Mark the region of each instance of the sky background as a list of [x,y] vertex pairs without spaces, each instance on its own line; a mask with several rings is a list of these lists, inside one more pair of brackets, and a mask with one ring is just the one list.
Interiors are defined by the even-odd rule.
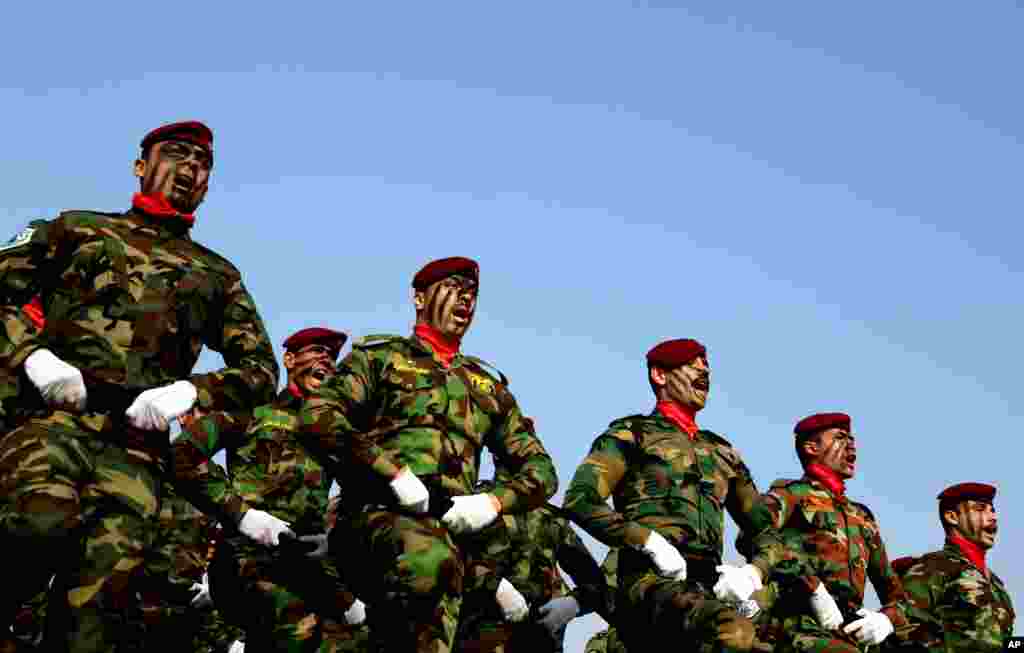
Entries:
[[[877,515],[891,558],[941,547],[935,495],[950,483],[972,480],[997,484],[1001,531],[988,560],[1022,607],[1024,526],[1021,473],[1021,205],[1023,10],[1019,3],[905,2],[811,3],[434,2],[430,3],[19,3],[4,8],[0,89],[0,176],[5,180],[0,219],[11,235],[31,219],[73,208],[124,210],[136,185],[130,170],[143,134],[164,122],[199,118],[214,128],[216,166],[192,235],[240,267],[277,347],[293,330],[321,323],[358,335],[409,332],[412,322],[410,277],[431,258],[470,255],[482,265],[479,311],[463,348],[499,366],[557,464],[562,494],[593,438],[614,418],[653,407],[643,365],[646,349],[662,339],[693,336],[708,345],[713,389],[699,423],[733,441],[762,486],[801,474],[792,447],[792,425],[810,412],[849,411],[859,443],[858,475],[847,488]],[[575,653],[604,622],[594,615],[570,624],[565,650]],[[219,355],[206,355],[204,369],[220,366]],[[588,538],[598,560],[606,549]]]

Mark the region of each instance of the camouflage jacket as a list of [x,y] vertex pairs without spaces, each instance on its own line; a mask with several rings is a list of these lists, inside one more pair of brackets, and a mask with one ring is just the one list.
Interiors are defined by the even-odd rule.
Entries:
[[936,653],[985,653],[1005,650],[1002,645],[1013,635],[1015,615],[1008,591],[997,575],[991,572],[988,577],[970,562],[955,544],[947,542],[942,550],[929,553],[919,558],[902,576],[905,589],[917,612],[911,614],[912,621],[919,621],[909,638],[921,648]]
[[507,514],[522,513],[542,505],[558,488],[554,464],[533,430],[532,422],[522,415],[503,375],[494,378],[478,359],[457,353],[447,369],[437,360],[430,345],[416,337],[381,336],[361,339],[339,366],[339,370],[304,405],[299,439],[336,476],[345,478],[342,502],[348,511],[366,505],[390,505],[395,501],[387,483],[407,465],[431,491],[431,512],[437,512],[451,496],[471,494],[478,477],[479,461],[484,446],[492,452],[496,465],[513,473],[508,481],[498,483],[493,492]]
[[[736,449],[726,440],[709,431],[701,430],[693,441],[668,420],[656,413],[647,416],[637,415],[615,420],[594,442],[587,457],[579,467],[565,496],[565,508],[586,531],[611,548],[620,548],[620,580],[628,585],[625,560],[644,544],[651,530],[656,531],[679,549],[693,564],[700,560],[704,569],[712,569],[723,558],[724,511],[728,511],[742,530],[751,533],[754,551],[752,562],[766,576],[786,554],[748,470]],[[605,501],[610,494],[615,508],[610,508]]]
[[[176,484],[202,507],[231,524],[236,523],[247,509],[254,508],[268,512],[290,523],[294,531],[301,534],[325,531],[328,496],[333,479],[295,440],[302,401],[285,388],[274,401],[247,414],[215,413],[205,416],[186,426],[172,445]],[[225,448],[230,482],[207,473],[201,463]]]
[[900,579],[891,567],[876,519],[866,506],[843,497],[837,497],[816,479],[805,477],[798,480],[781,479],[774,482],[764,497],[764,503],[772,514],[774,523],[787,547],[799,560],[801,564],[783,565],[776,569],[772,579],[779,582],[783,595],[774,607],[780,618],[813,619],[809,602],[810,594],[822,581],[833,597],[847,622],[857,618],[855,614],[863,605],[866,579],[870,579],[883,605],[881,610],[897,629],[907,624],[907,601]]
[[[139,392],[187,378],[198,388],[198,405],[205,409],[231,410],[248,409],[270,400],[279,373],[271,345],[253,299],[243,285],[239,271],[228,261],[192,240],[184,223],[154,218],[133,210],[123,214],[68,210],[52,221],[36,221],[0,250],[0,366],[17,374],[26,358],[38,348],[46,348],[81,371],[89,391],[89,409],[101,412],[123,412]],[[191,374],[204,345],[220,353],[228,366],[214,373]],[[39,295],[46,326],[38,333],[21,307]],[[41,400],[34,391],[23,399],[37,403]]]

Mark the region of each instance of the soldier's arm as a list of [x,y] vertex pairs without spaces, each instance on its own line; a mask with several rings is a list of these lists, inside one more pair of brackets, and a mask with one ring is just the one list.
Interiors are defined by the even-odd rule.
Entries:
[[324,383],[315,394],[304,402],[300,417],[300,427],[295,437],[321,464],[335,478],[344,478],[344,465],[350,461],[355,465],[371,470],[388,482],[399,473],[400,467],[374,440],[369,428],[372,418],[372,400],[378,376],[377,365],[368,351],[356,346],[340,364],[337,374]]
[[598,437],[592,445],[590,452],[577,469],[565,495],[564,508],[575,522],[589,534],[613,549],[628,546],[640,549],[646,542],[652,529],[627,519],[607,504],[607,500],[625,476],[629,449],[635,445],[633,434],[627,430],[611,430]]
[[876,522],[875,529],[872,534],[867,569],[868,576],[882,604],[880,611],[887,616],[894,627],[898,629],[907,626],[908,622],[907,617],[910,600],[903,587],[900,577],[896,574],[891,565]]
[[31,317],[21,308],[38,296],[45,297],[56,282],[54,263],[58,256],[59,245],[65,236],[63,220],[49,221],[35,221],[10,243],[0,246],[0,354],[0,366],[17,375],[25,359],[42,345],[39,339],[39,330]]
[[611,622],[613,610],[612,591],[606,584],[604,572],[585,545],[582,540],[565,519],[558,518],[553,521],[560,532],[557,541],[556,559],[558,564],[572,580],[575,586],[572,593],[581,607],[579,617],[595,611],[607,621]]
[[732,463],[734,468],[725,502],[726,509],[743,533],[750,539],[752,551],[750,563],[760,571],[763,579],[767,580],[773,569],[781,562],[792,559],[793,555],[787,550],[776,528],[774,516],[768,505],[759,492],[747,467],[737,454]]
[[197,405],[205,411],[228,411],[251,410],[272,400],[278,379],[279,370],[270,340],[253,299],[243,284],[240,276],[235,276],[228,283],[222,312],[207,327],[204,344],[222,355],[226,367],[213,372],[191,376],[189,380],[196,386],[198,393]]
[[509,476],[496,484],[491,494],[500,500],[503,514],[525,513],[544,504],[557,491],[558,480],[553,461],[534,432],[533,421],[524,417],[513,399],[510,408],[494,436],[488,440],[488,446],[495,458],[495,466],[510,472]]
[[[771,572],[772,577],[785,589],[798,592],[809,597],[821,583],[816,571],[806,558],[803,551],[789,548],[783,539],[785,549],[783,558],[776,563]],[[783,484],[778,483],[773,485],[769,491],[760,497],[760,502],[769,515],[772,526],[776,531],[782,531],[800,505],[800,499]],[[743,537],[752,543],[750,557],[754,556],[757,549],[756,538],[748,537],[745,532]]]
[[943,624],[938,614],[940,599],[945,591],[943,575],[932,568],[926,557],[915,562],[901,575],[901,582],[907,597],[907,615],[909,626],[906,633],[902,633],[897,628],[896,637],[909,640],[923,648],[943,648]]
[[177,492],[203,512],[215,516],[222,524],[235,526],[248,507],[232,489],[224,470],[212,462],[212,457],[222,450],[236,448],[243,443],[253,418],[253,411],[237,411],[232,413],[217,411],[198,418],[182,420],[182,431],[172,445],[171,482]]

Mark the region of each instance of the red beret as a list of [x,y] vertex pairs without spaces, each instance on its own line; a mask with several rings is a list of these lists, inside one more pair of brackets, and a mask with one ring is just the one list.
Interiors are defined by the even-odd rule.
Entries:
[[148,133],[141,142],[140,147],[144,151],[157,142],[172,140],[189,142],[206,148],[212,152],[213,135],[211,130],[201,122],[195,121],[186,121],[165,125],[157,128]]
[[820,413],[809,416],[799,421],[794,428],[794,433],[799,436],[804,435],[809,435],[819,431],[831,428],[843,428],[849,430],[851,423],[851,419],[846,413]]
[[651,349],[646,356],[648,365],[666,369],[672,369],[690,362],[699,356],[706,356],[706,349],[701,343],[692,339],[676,339],[662,342]]
[[433,261],[424,266],[415,276],[412,283],[412,287],[417,290],[422,290],[434,283],[455,274],[462,274],[479,282],[479,266],[475,261],[462,257],[451,257]]
[[917,560],[914,556],[904,556],[891,561],[891,566],[897,575],[901,576],[909,570]]
[[991,485],[973,482],[967,482],[954,485],[947,488],[940,493],[937,498],[941,505],[945,505],[957,503],[965,500],[977,500],[981,501],[992,502],[996,493],[996,488]]
[[282,343],[286,351],[293,351],[314,343],[323,344],[327,346],[337,355],[348,338],[347,334],[322,327],[313,327],[298,331],[290,336]]

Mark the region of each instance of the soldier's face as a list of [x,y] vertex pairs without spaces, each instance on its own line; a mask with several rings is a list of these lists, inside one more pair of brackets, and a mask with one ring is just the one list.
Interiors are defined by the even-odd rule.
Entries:
[[140,190],[145,193],[162,193],[173,208],[182,213],[193,213],[203,201],[208,188],[208,182],[212,167],[212,158],[208,150],[201,146],[182,141],[163,141],[155,144],[150,148],[146,159],[138,159],[135,163],[135,175],[140,178]]
[[998,530],[998,522],[995,509],[991,503],[984,501],[967,500],[959,503],[954,511],[947,511],[947,519],[953,522],[954,528],[960,535],[984,549],[989,549],[993,546]]
[[808,442],[809,451],[813,457],[812,461],[831,469],[844,479],[850,479],[855,475],[857,454],[855,438],[846,428],[831,428],[820,432],[817,437],[817,441],[812,440]]
[[294,351],[286,351],[283,358],[289,385],[294,384],[304,395],[309,395],[316,391],[321,385],[325,381],[336,373],[336,352],[322,344],[314,343]]
[[699,411],[705,406],[710,388],[710,368],[706,356],[699,356],[688,363],[671,370],[664,371],[652,367],[652,381],[663,388],[662,398],[674,401],[695,411]]
[[455,340],[460,340],[471,325],[475,312],[478,290],[477,281],[461,275],[454,275],[433,283],[423,290],[416,292],[414,298],[417,314],[417,321],[428,324],[445,336]]

